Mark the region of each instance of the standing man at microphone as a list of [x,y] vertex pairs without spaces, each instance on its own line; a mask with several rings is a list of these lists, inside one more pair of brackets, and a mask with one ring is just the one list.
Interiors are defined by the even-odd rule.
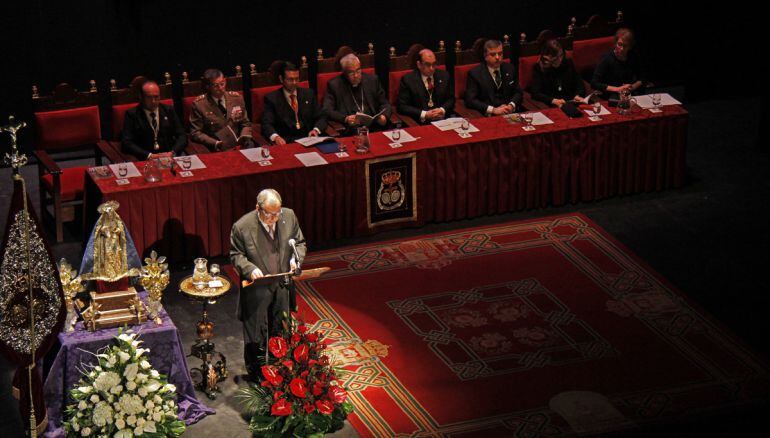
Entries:
[[253,378],[258,375],[259,365],[256,358],[265,357],[267,339],[280,333],[284,316],[290,312],[290,291],[282,277],[276,277],[270,281],[259,281],[263,276],[296,270],[304,258],[306,251],[303,235],[293,210],[282,207],[282,201],[278,192],[273,189],[264,189],[257,195],[256,210],[241,217],[232,227],[230,257],[232,263],[243,280],[254,281],[251,285],[242,288],[238,299],[237,316],[243,322],[244,336],[244,358],[248,372]]

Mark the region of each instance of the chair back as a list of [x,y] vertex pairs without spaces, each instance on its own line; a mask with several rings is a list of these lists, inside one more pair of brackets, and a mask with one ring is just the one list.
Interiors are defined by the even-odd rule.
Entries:
[[34,85],[32,94],[35,128],[35,149],[53,152],[89,148],[94,149],[96,144],[101,138],[101,131],[98,101],[98,95],[95,81],[91,79],[88,91],[80,92],[67,83],[62,83],[56,86],[50,95],[43,96],[39,94],[38,87]]

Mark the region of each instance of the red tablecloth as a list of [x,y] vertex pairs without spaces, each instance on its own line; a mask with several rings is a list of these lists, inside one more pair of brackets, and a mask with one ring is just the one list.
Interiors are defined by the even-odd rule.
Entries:
[[[119,213],[125,222],[141,255],[152,247],[175,261],[201,256],[215,256],[228,254],[230,228],[237,219],[255,206],[257,191],[271,186],[281,193],[285,205],[295,210],[310,247],[339,238],[363,235],[395,227],[411,226],[581,201],[588,201],[619,195],[680,187],[684,182],[688,113],[679,106],[667,106],[660,115],[638,109],[629,115],[604,115],[602,121],[592,122],[586,118],[569,119],[558,108],[543,111],[554,123],[529,132],[499,117],[471,120],[481,130],[468,139],[462,139],[453,131],[441,131],[430,125],[406,129],[419,140],[391,150],[388,139],[379,133],[371,134],[371,152],[364,155],[355,154],[351,137],[339,140],[348,144],[349,158],[339,158],[332,154],[322,155],[330,164],[307,168],[293,155],[317,150],[294,144],[271,148],[274,159],[269,167],[250,162],[238,151],[199,155],[207,167],[193,172],[193,177],[184,178],[165,172],[162,182],[148,183],[142,178],[131,178],[128,185],[120,186],[112,179],[87,178],[86,215],[92,224],[97,204],[110,199],[121,202]],[[404,224],[394,224],[368,229],[366,217],[365,160],[373,158],[410,153],[417,153],[417,221]]]

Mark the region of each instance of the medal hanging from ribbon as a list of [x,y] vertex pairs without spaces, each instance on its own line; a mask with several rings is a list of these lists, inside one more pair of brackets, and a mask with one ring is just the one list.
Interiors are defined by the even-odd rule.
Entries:
[[427,83],[427,87],[426,88],[429,96],[428,105],[429,109],[434,107],[434,103],[432,98],[434,90],[434,86],[432,77],[427,77],[426,79]]
[[298,114],[298,103],[296,97],[294,93],[290,94],[291,106],[294,112],[295,118],[295,125],[297,130],[301,129],[301,125]]
[[153,132],[154,140],[153,139],[154,146],[154,150],[158,151],[160,147],[158,143],[158,135],[159,127],[156,112],[154,111],[150,113],[151,123],[151,127]]

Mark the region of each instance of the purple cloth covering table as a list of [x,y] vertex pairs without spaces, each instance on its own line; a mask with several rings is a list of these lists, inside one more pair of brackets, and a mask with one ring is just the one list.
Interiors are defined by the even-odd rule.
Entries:
[[[45,380],[44,391],[49,423],[45,437],[57,437],[65,435],[62,424],[64,408],[73,402],[69,395],[70,390],[81,377],[81,371],[88,365],[97,364],[96,352],[104,347],[109,345],[118,332],[118,328],[106,329],[91,332],[84,329],[82,322],[78,322],[74,331],[69,333],[60,333],[58,337],[61,347]],[[139,334],[139,339],[143,341],[142,347],[151,349],[148,354],[150,363],[159,373],[168,375],[168,382],[176,385],[179,416],[188,425],[195,423],[215,411],[198,400],[190,375],[178,330],[164,310],[161,315],[163,324],[157,325],[151,321],[132,327],[133,331]],[[143,299],[145,294],[140,294]]]

